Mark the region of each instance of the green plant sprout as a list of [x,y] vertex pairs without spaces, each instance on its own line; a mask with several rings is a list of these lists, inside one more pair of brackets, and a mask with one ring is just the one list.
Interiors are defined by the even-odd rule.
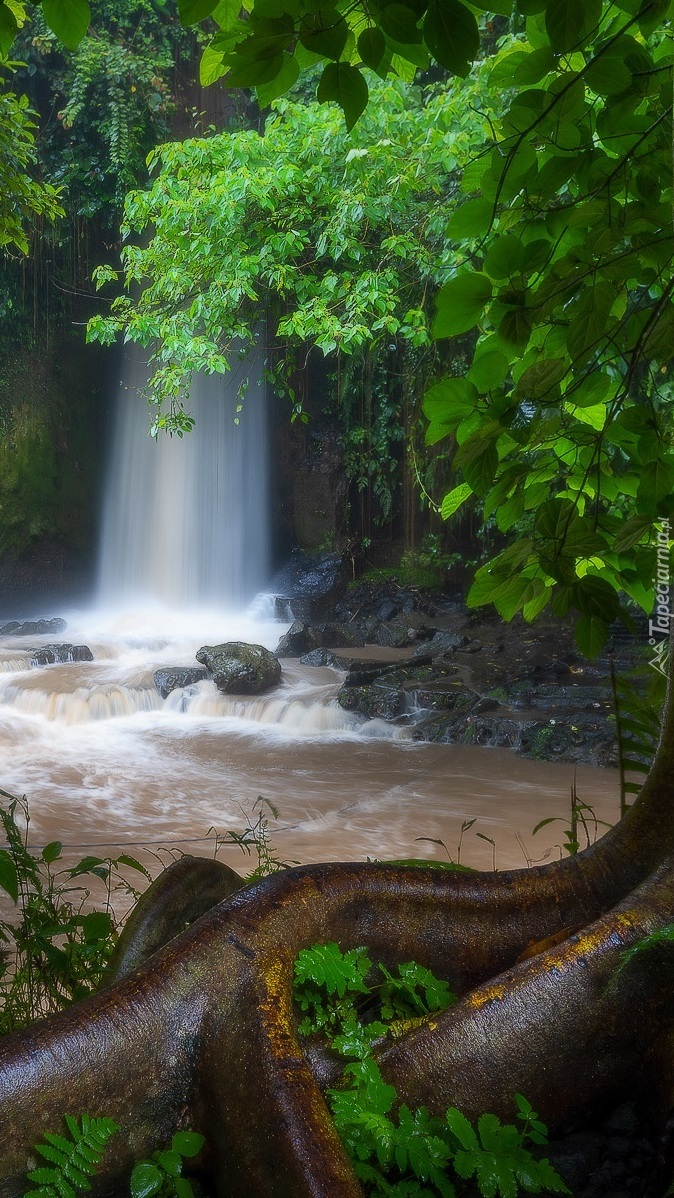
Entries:
[[76,1191],[86,1191],[91,1189],[90,1179],[96,1172],[108,1140],[120,1129],[114,1120],[107,1117],[92,1117],[83,1113],[78,1120],[67,1113],[64,1117],[68,1136],[50,1132],[44,1134],[44,1143],[35,1145],[35,1151],[50,1164],[31,1170],[27,1175],[29,1180],[37,1183],[37,1188],[27,1191],[23,1198],[76,1198]]
[[[596,840],[600,826],[607,827],[611,826],[606,822],[598,819],[592,806],[583,802],[578,798],[575,777],[571,787],[570,811],[568,826],[564,829],[565,840],[562,848],[570,855],[575,855],[581,850],[580,837],[581,830],[585,841],[584,847],[588,847]],[[542,828],[556,822],[566,823],[567,817],[548,817],[538,822],[532,830],[532,836],[537,834]]]
[[[474,1179],[483,1198],[515,1198],[520,1191],[570,1193],[547,1159],[534,1157],[527,1145],[538,1147],[547,1144],[547,1129],[523,1095],[514,1096],[521,1127],[502,1123],[495,1114],[482,1114],[475,1129],[459,1110],[451,1107],[442,1118],[431,1117],[424,1107],[414,1111],[398,1101],[396,1088],[386,1083],[372,1054],[377,1041],[432,1013],[448,1008],[455,999],[447,984],[415,961],[400,964],[395,974],[379,963],[375,967],[362,946],[343,952],[335,942],[302,949],[295,961],[294,998],[303,1015],[297,1030],[301,1036],[323,1035],[337,1052],[349,1059],[338,1085],[326,1091],[335,1124],[352,1161],[355,1173],[371,1198],[457,1198],[450,1172],[462,1180]],[[384,980],[367,983],[377,973]]]
[[196,1132],[184,1131],[174,1134],[169,1148],[155,1152],[151,1159],[139,1161],[134,1167],[130,1181],[130,1198],[193,1198],[193,1190],[190,1181],[182,1175],[184,1160],[196,1156],[205,1142],[204,1137]]

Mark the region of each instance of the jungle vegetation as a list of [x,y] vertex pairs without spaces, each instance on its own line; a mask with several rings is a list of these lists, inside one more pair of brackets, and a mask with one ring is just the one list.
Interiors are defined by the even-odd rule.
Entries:
[[[670,0],[521,0],[489,6],[452,0],[253,0],[244,11],[228,0],[191,0],[181,8],[184,22],[216,21],[202,60],[202,78],[257,90],[261,104],[284,92],[304,67],[319,64],[318,101],[338,103],[350,137],[379,94],[370,74],[408,76],[433,64],[466,77],[496,16],[512,21],[508,39],[495,49],[487,80],[499,93],[485,142],[465,165],[444,234],[453,253],[438,274],[422,265],[414,280],[440,285],[427,318],[408,321],[441,345],[423,402],[429,444],[445,448],[456,478],[440,502],[447,518],[475,495],[512,542],[479,570],[470,600],[533,619],[549,602],[559,615],[575,611],[578,645],[597,653],[626,596],[651,611],[657,560],[653,526],[665,527],[673,506],[670,387],[672,308]],[[209,1174],[219,1194],[357,1198],[364,1193],[323,1098],[333,1076],[320,1057],[303,1051],[292,1006],[293,965],[300,951],[335,941],[343,951],[363,948],[389,971],[412,959],[450,985],[459,1001],[376,1045],[373,1057],[381,1077],[407,1109],[511,1117],[522,1093],[546,1122],[558,1123],[631,1092],[637,1073],[662,1125],[671,1115],[671,992],[667,975],[623,954],[672,922],[674,700],[670,691],[658,754],[638,798],[617,827],[583,852],[545,867],[495,874],[470,874],[392,864],[319,865],[284,871],[232,894],[237,881],[197,863],[189,887],[192,918],[203,892],[205,912],[129,977],[122,966],[109,989],[0,1043],[0,1107],[5,1135],[0,1177],[8,1198],[18,1195],[28,1147],[61,1116],[64,1091],[78,1110],[112,1117],[124,1139],[105,1175],[106,1183],[187,1125],[207,1137]],[[124,267],[143,285],[118,301],[109,330],[154,343],[159,366],[155,411],[180,418],[183,366],[219,367],[228,345],[218,343],[210,304],[223,301],[185,227],[174,246],[177,291],[163,295],[157,262],[167,262],[159,225],[156,242],[127,242]],[[308,255],[314,255],[350,320],[334,246],[301,227],[281,294],[289,307],[272,311],[276,334],[293,338],[308,328],[295,301]],[[215,138],[197,151],[171,148],[156,158],[161,169],[152,188],[127,200],[127,227],[161,215],[153,200],[174,178],[178,202],[189,153],[226,154]],[[148,892],[145,923],[163,930],[152,949],[188,922],[179,891]],[[42,12],[58,37],[78,43],[88,24],[87,0],[48,0]],[[308,339],[335,353],[335,324],[313,304]],[[282,101],[269,126],[281,136],[293,102]],[[365,173],[370,148],[366,153],[343,166]],[[5,5],[4,27],[9,40],[15,10]],[[282,244],[295,230],[273,229]],[[236,307],[225,336],[236,334]]]

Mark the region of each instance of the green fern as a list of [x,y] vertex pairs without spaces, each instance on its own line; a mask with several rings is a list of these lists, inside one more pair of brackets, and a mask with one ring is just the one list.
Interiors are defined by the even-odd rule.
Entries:
[[457,1144],[452,1163],[456,1173],[465,1181],[474,1177],[483,1198],[516,1198],[521,1188],[534,1194],[545,1190],[557,1193],[571,1193],[550,1164],[547,1158],[535,1159],[525,1145],[525,1134],[513,1125],[503,1124],[495,1114],[486,1113],[479,1117],[476,1131],[467,1118],[456,1108],[452,1107],[447,1111],[446,1120],[450,1132]]
[[108,1141],[119,1129],[113,1119],[106,1117],[93,1117],[83,1113],[79,1120],[66,1114],[64,1118],[70,1139],[60,1134],[48,1132],[44,1135],[45,1142],[35,1145],[35,1151],[48,1162],[49,1166],[40,1166],[27,1174],[29,1181],[37,1183],[37,1188],[27,1191],[23,1198],[77,1198],[77,1191],[91,1190],[90,1178],[95,1174]]
[[612,663],[611,669],[620,777],[621,807],[621,817],[628,808],[628,796],[635,796],[639,793],[654,757],[660,733],[660,720],[659,715],[664,699],[665,680],[656,673],[645,690],[643,680],[630,681],[617,677]]

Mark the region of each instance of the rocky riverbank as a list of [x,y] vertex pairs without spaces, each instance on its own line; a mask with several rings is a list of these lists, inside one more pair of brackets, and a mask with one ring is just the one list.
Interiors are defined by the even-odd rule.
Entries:
[[[298,617],[276,647],[279,658],[298,658],[305,666],[332,666],[345,673],[337,701],[348,711],[412,727],[414,739],[438,742],[473,744],[509,748],[534,758],[606,766],[617,764],[609,657],[589,663],[575,647],[571,628],[553,617],[540,616],[533,628],[517,617],[508,624],[487,610],[468,610],[459,598],[384,584],[361,583],[314,603],[312,596],[284,597],[287,612]],[[625,673],[636,661],[638,644],[618,632],[610,649],[618,673]]]

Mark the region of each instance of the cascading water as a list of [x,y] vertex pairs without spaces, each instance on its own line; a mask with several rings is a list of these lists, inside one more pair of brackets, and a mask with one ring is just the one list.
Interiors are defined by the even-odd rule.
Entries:
[[[269,572],[269,475],[266,398],[259,357],[251,355],[225,376],[195,376],[188,407],[197,420],[193,431],[181,438],[161,434],[155,441],[148,435],[149,415],[142,393],[148,370],[140,353],[125,353],[123,377],[120,383],[103,518],[98,594],[102,604],[159,601],[174,609],[208,605],[239,611],[263,587]],[[241,411],[237,413],[237,390],[246,375],[250,381]]]
[[[0,637],[0,789],[29,796],[32,844],[63,840],[71,863],[85,851],[140,854],[166,842],[187,851],[212,851],[212,844],[195,844],[213,825],[223,833],[245,829],[261,797],[280,811],[271,842],[285,861],[443,855],[442,839],[454,850],[465,821],[479,819],[469,852],[470,863],[491,868],[491,838],[500,867],[523,862],[515,830],[526,833],[542,816],[564,812],[576,767],[523,761],[498,750],[413,742],[410,730],[343,711],[336,698],[342,677],[335,669],[284,660],[281,685],[263,696],[221,695],[208,677],[161,697],[155,684],[155,670],[194,665],[198,646],[230,640],[253,641],[274,649],[288,625],[275,622],[270,604],[250,601],[267,580],[269,462],[258,364],[246,363],[252,381],[237,426],[234,422],[238,377],[198,379],[190,405],[198,423],[183,439],[148,438],[148,411],[141,395],[146,372],[141,358],[128,355],[120,394],[103,525],[98,607],[66,614],[68,639],[78,651],[44,647],[55,636]],[[605,770],[577,769],[578,792],[609,820],[616,781]],[[245,872],[254,863],[230,849],[229,863]],[[533,856],[546,847],[529,841]],[[431,838],[419,849],[415,838]]]

